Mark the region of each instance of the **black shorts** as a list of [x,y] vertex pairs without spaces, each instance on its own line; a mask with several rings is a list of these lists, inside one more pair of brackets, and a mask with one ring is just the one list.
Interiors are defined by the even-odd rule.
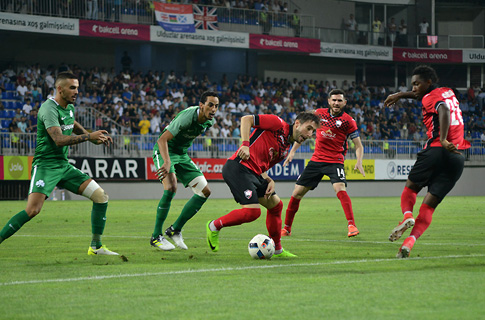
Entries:
[[314,190],[322,179],[324,175],[328,176],[332,184],[343,182],[347,187],[347,184],[345,176],[344,165],[340,163],[333,163],[319,162],[309,161],[307,165],[302,173],[297,180],[295,184],[311,188],[311,190]]
[[255,204],[259,203],[259,198],[264,197],[268,184],[266,180],[235,160],[227,160],[223,168],[222,173],[224,180],[230,189],[236,202],[240,203],[242,205]]
[[465,159],[463,155],[450,152],[441,147],[430,147],[417,153],[417,159],[413,167],[410,172],[408,179],[412,182],[421,187],[428,186],[428,192],[437,197],[441,200],[451,191],[455,184],[459,179],[463,171]]

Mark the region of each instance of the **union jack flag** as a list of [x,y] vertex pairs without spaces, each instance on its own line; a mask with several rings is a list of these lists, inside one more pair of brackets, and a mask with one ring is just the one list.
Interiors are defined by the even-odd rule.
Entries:
[[194,17],[194,23],[196,29],[211,30],[219,30],[218,26],[217,17],[217,7],[212,7],[193,5]]

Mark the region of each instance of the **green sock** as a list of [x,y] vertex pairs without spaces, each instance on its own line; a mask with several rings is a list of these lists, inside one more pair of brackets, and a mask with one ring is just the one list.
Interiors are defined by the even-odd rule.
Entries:
[[175,193],[167,190],[165,190],[163,195],[158,204],[157,209],[156,221],[153,234],[153,238],[155,238],[162,234],[163,234],[163,225],[166,218],[170,209],[171,203],[172,200],[175,195]]
[[1,239],[0,243],[2,242],[11,236],[16,232],[27,222],[31,220],[31,219],[28,215],[25,210],[22,210],[11,218],[0,232],[0,239]]
[[104,230],[106,221],[106,214],[108,203],[93,203],[91,215],[92,233],[93,235],[91,243],[91,247],[97,249],[102,246],[101,240],[101,236]]
[[206,201],[208,199],[194,194],[191,199],[187,202],[182,211],[180,215],[173,225],[173,229],[177,231],[180,231],[187,221],[193,217],[199,210]]

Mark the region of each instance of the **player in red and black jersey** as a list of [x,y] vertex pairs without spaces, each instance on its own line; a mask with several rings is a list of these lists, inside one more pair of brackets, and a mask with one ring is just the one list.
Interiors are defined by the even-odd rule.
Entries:
[[[327,175],[330,179],[337,196],[340,201],[348,223],[348,237],[357,236],[359,232],[355,225],[355,223],[351,201],[346,191],[347,184],[344,169],[344,161],[347,150],[347,139],[351,138],[356,148],[357,162],[353,170],[358,170],[365,177],[365,173],[362,165],[363,153],[363,147],[360,139],[357,125],[354,119],[343,110],[347,103],[343,90],[335,89],[329,93],[328,103],[330,108],[322,108],[315,110],[315,114],[319,116],[320,120],[320,126],[317,131],[315,150],[312,157],[297,181],[286,212],[285,226],[281,231],[281,236],[290,236],[293,222],[295,215],[299,208],[300,201],[309,190],[314,190],[318,185],[324,175]],[[294,155],[300,144],[296,142],[284,164],[285,165],[292,161]]]
[[[413,92],[401,92],[390,95],[385,101],[385,105],[391,105],[403,98],[415,98],[422,102],[423,121],[427,129],[427,135],[428,139],[423,150],[418,153],[417,159],[410,173],[401,197],[401,207],[404,218],[392,232],[389,238],[390,241],[398,240],[408,228],[414,226],[409,237],[405,239],[397,254],[398,258],[407,258],[415,242],[425,231],[432,221],[432,215],[438,205],[452,188],[461,176],[464,166],[464,157],[459,150],[464,150],[470,147],[470,143],[464,139],[464,125],[458,100],[452,90],[444,87],[440,88],[436,84],[438,79],[435,70],[428,66],[419,66],[413,70],[412,82]],[[412,213],[417,194],[425,186],[429,187],[419,211],[418,217],[415,221]]]
[[[212,251],[219,251],[219,231],[224,227],[239,225],[256,220],[261,214],[260,204],[267,209],[266,225],[269,235],[275,242],[275,257],[296,257],[282,248],[280,231],[282,224],[281,215],[283,206],[282,202],[275,192],[275,183],[265,172],[284,159],[287,155],[289,149],[294,142],[302,143],[313,135],[319,125],[319,119],[314,113],[302,113],[297,116],[294,124],[290,125],[277,116],[273,115],[253,115],[241,117],[241,130],[242,146],[227,161],[223,168],[223,178],[228,185],[236,201],[241,204],[242,208],[234,210],[226,215],[207,223],[207,241]],[[256,128],[250,136],[251,126]]]

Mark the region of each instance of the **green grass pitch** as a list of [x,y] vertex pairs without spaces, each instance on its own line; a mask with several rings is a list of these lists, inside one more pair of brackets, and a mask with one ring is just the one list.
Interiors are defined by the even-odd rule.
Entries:
[[[416,243],[409,259],[401,260],[394,258],[403,240],[393,243],[388,241],[389,233],[401,218],[399,197],[387,198],[352,198],[356,221],[361,235],[348,239],[346,221],[338,198],[304,198],[295,219],[292,237],[283,238],[283,246],[299,257],[294,259],[252,260],[247,251],[248,241],[257,233],[265,233],[265,210],[256,222],[222,230],[220,252],[212,253],[205,241],[205,223],[240,206],[232,200],[209,200],[196,216],[186,224],[183,234],[189,250],[158,251],[148,244],[153,228],[158,200],[110,201],[103,244],[127,258],[86,256],[90,241],[90,201],[46,201],[42,213],[27,224],[15,235],[0,245],[0,319],[316,319],[482,319],[485,296],[485,214],[485,197],[447,197],[435,212],[431,226]],[[24,208],[26,203],[19,201],[3,201],[0,212],[0,228],[13,215]],[[185,200],[174,200],[165,227],[173,223],[184,204]],[[423,198],[418,198],[415,212]],[[286,211],[288,199],[283,199]]]

